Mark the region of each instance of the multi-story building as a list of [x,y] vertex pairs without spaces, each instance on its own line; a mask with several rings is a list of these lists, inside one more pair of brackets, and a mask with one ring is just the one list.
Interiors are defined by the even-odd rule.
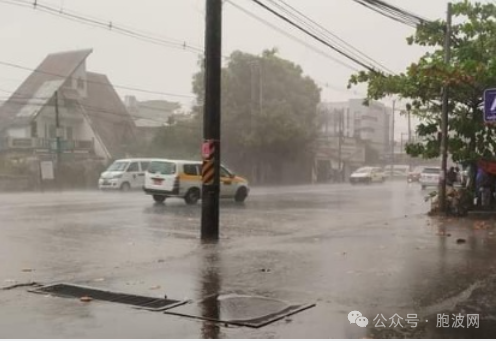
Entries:
[[390,150],[390,132],[391,128],[390,119],[392,110],[381,103],[377,102],[371,102],[368,106],[364,105],[362,99],[352,99],[346,102],[330,102],[321,104],[321,110],[322,124],[321,131],[323,135],[335,134],[341,130],[342,136],[355,138],[366,143],[380,155],[382,155]]

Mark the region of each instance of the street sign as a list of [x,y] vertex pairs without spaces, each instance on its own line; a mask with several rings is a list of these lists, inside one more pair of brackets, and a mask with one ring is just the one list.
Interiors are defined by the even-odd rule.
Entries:
[[213,153],[214,149],[213,142],[212,140],[207,140],[203,142],[202,147],[202,157],[205,159],[209,159]]
[[42,180],[54,180],[54,171],[53,162],[51,161],[42,161],[40,162],[41,176]]
[[484,121],[487,123],[496,123],[496,88],[491,88],[493,89],[486,89],[484,92]]

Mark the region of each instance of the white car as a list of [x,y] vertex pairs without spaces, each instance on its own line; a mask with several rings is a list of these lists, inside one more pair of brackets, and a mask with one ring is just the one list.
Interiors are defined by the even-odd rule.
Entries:
[[440,179],[441,169],[440,167],[425,167],[422,171],[420,175],[419,183],[420,183],[422,189],[426,189],[428,187],[437,187],[439,184]]
[[[162,203],[169,197],[179,197],[184,199],[187,204],[195,204],[201,199],[202,179],[202,162],[196,161],[170,160],[166,159],[159,159],[152,161],[146,173],[143,188],[145,193],[152,196],[155,202]],[[220,167],[220,197],[225,198],[230,198],[237,202],[244,202],[249,193],[248,181],[245,179],[236,175],[223,166]]]
[[109,166],[107,170],[101,174],[98,184],[100,190],[118,190],[127,191],[133,189],[141,189],[144,183],[145,173],[150,163],[153,159],[120,159],[122,160],[117,160]]
[[351,184],[363,183],[384,182],[386,178],[384,171],[379,167],[362,167],[357,170],[351,174],[349,180]]

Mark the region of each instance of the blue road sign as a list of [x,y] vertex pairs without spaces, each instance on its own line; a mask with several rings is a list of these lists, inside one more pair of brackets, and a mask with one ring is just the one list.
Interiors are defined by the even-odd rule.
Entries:
[[487,123],[496,123],[496,88],[492,88],[494,89],[486,89],[484,92],[484,121]]

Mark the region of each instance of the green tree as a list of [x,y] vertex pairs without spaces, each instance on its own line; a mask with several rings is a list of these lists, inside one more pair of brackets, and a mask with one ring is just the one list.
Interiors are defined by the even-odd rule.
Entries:
[[196,117],[183,121],[171,121],[171,124],[160,129],[147,149],[156,156],[175,159],[188,159],[199,160],[201,156],[200,155],[202,138],[201,131],[201,122]]
[[[320,90],[312,79],[304,75],[301,68],[290,61],[277,57],[277,50],[266,50],[259,56],[238,51],[232,53],[223,69],[222,82],[222,159],[232,167],[254,177],[260,182],[273,181],[280,177],[283,161],[301,160],[310,154],[317,134],[317,120],[316,107],[320,100]],[[197,97],[199,103],[203,103],[204,89],[204,74],[203,69],[193,77],[193,90]],[[197,113],[201,114],[199,105]]]
[[443,85],[449,85],[449,150],[455,161],[474,158],[492,156],[496,149],[493,127],[484,125],[481,104],[484,89],[496,86],[496,42],[494,38],[496,34],[496,7],[493,3],[482,4],[465,0],[453,5],[453,33],[452,62],[448,65],[443,60],[443,45],[446,23],[440,20],[419,25],[415,34],[407,39],[408,44],[427,47],[428,51],[418,61],[414,62],[401,74],[385,76],[379,73],[369,72],[361,72],[351,77],[349,86],[364,83],[368,84],[368,100],[375,100],[394,95],[410,100],[408,106],[412,113],[421,118],[422,122],[416,130],[423,141],[407,145],[406,150],[409,155],[433,158],[440,155],[439,140],[441,109],[441,90]]

